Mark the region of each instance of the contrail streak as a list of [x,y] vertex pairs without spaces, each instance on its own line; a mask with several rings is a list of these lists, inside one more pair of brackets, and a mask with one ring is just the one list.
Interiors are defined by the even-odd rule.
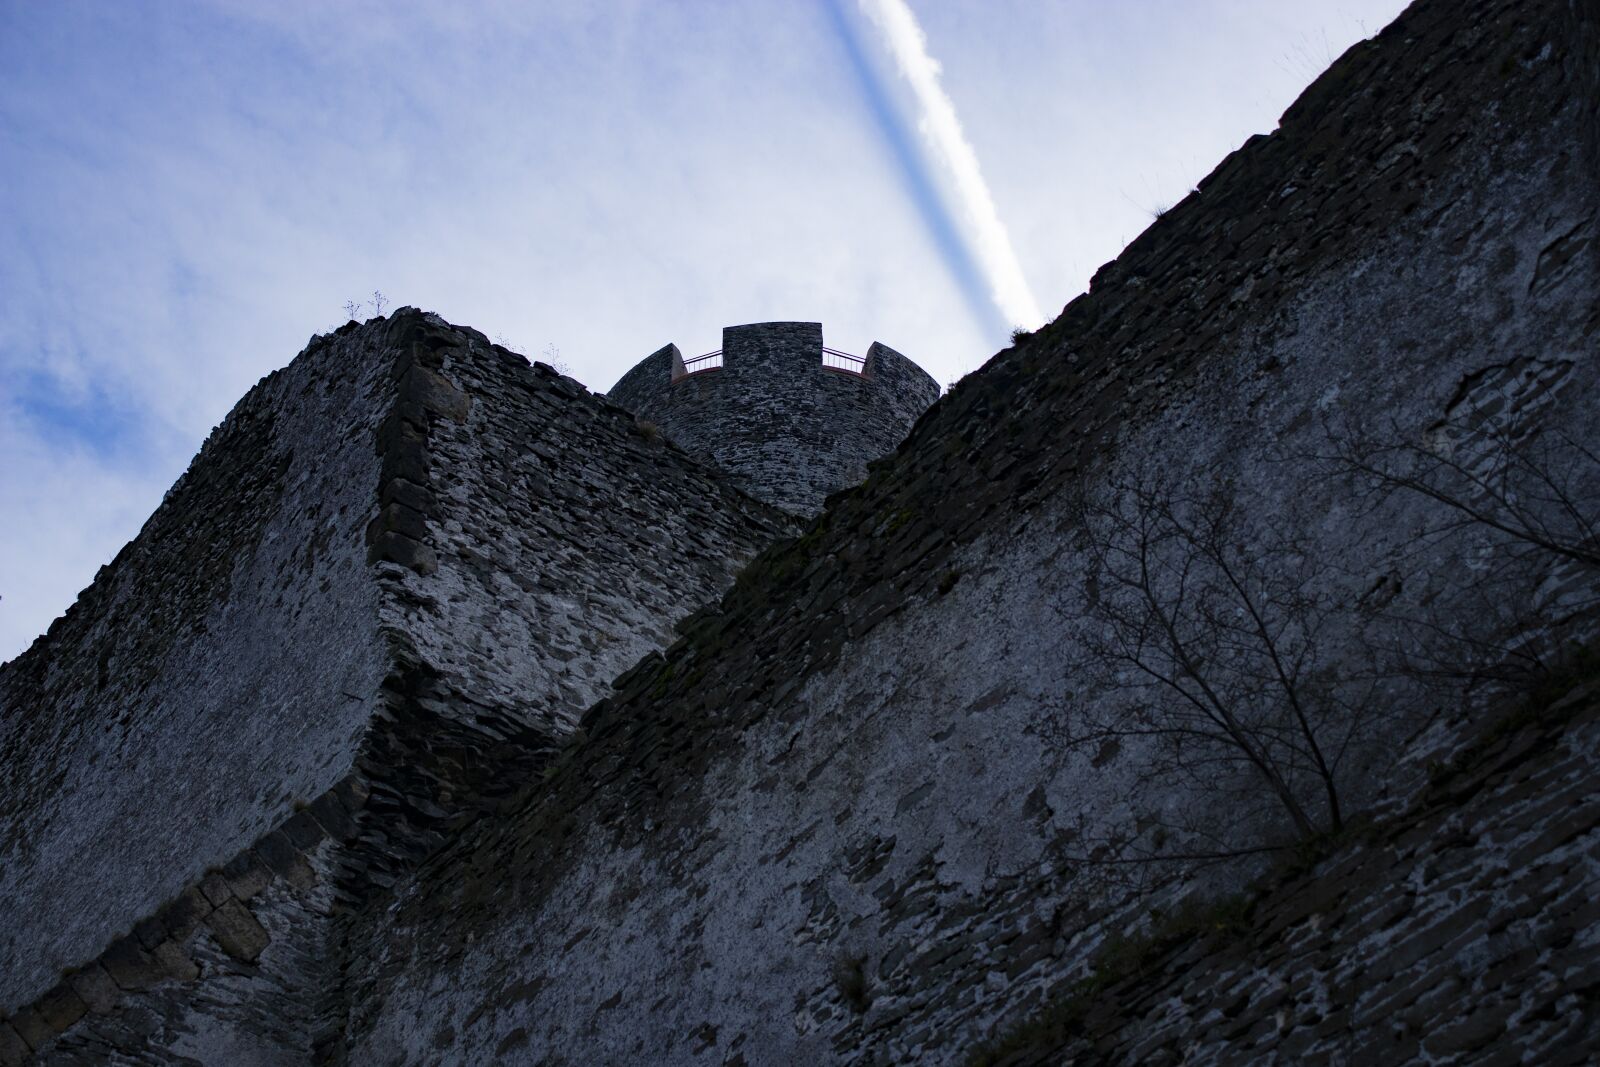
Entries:
[[934,158],[945,168],[969,226],[975,251],[997,307],[1010,324],[1032,329],[1044,322],[1039,307],[1024,276],[980,168],[975,151],[966,138],[950,98],[940,84],[941,66],[927,52],[925,35],[905,0],[858,0],[864,13],[883,35],[898,68],[909,85],[920,112],[918,126]]

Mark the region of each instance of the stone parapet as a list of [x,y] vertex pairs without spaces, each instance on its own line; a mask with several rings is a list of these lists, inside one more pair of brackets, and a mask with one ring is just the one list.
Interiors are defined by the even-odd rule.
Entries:
[[[588,740],[493,819],[478,822],[422,876],[396,887],[398,906],[368,959],[373,993],[352,1016],[351,1049],[375,1061],[435,1055],[666,1063],[957,1063],[1083,980],[1103,947],[1181,893],[1247,884],[1260,858],[1163,857],[1148,866],[1116,866],[1117,847],[1154,846],[1164,821],[1235,818],[1240,794],[1215,773],[1168,773],[1137,740],[1093,752],[1071,745],[1075,713],[1118,695],[1074,669],[1099,584],[1083,521],[1084,500],[1127,472],[1158,472],[1197,492],[1226,491],[1248,554],[1284,523],[1328,576],[1314,594],[1343,605],[1396,585],[1394,611],[1430,608],[1471,627],[1484,537],[1418,541],[1450,518],[1425,499],[1372,500],[1324,464],[1342,420],[1366,415],[1410,442],[1471,408],[1583,442],[1595,439],[1596,187],[1582,157],[1594,69],[1580,61],[1596,15],[1555,0],[1423,0],[1374,40],[1354,47],[1288,111],[1276,133],[1252,139],[1097,275],[1091,292],[950,391],[862,486],[834,500],[802,538],[769,549],[719,605],[686,623],[682,642],[627,676],[583,721]],[[1132,987],[1106,1027],[1123,1062],[1177,1062],[1190,1027],[1222,1062],[1289,1062],[1307,1051],[1328,1057],[1354,1019],[1382,1020],[1386,997],[1438,1032],[1388,1050],[1374,1029],[1377,1062],[1494,1062],[1501,1029],[1528,1024],[1531,1048],[1593,1059],[1600,1037],[1582,1028],[1597,953],[1580,900],[1595,896],[1593,727],[1580,727],[1567,750],[1509,788],[1539,792],[1539,770],[1563,776],[1555,814],[1508,793],[1456,814],[1488,831],[1472,846],[1437,839],[1450,817],[1409,826],[1430,843],[1374,854],[1337,918],[1309,921],[1291,935],[1336,967],[1344,947],[1388,971],[1354,992],[1307,977],[1279,1020],[1249,955],[1180,961],[1199,995],[1191,1004],[1144,1003]],[[1349,782],[1365,803],[1423,797],[1429,761],[1470,724],[1449,717],[1429,740],[1398,729]],[[1449,1010],[1456,984],[1496,997],[1480,1029]],[[1500,862],[1524,864],[1532,881],[1504,908],[1492,874]],[[1522,900],[1533,910],[1510,924],[1547,945],[1489,944]],[[1447,973],[1473,941],[1495,980]],[[1432,885],[1456,872],[1474,892],[1455,903]],[[1468,940],[1453,948],[1427,939],[1455,920]],[[1386,928],[1415,941],[1404,953],[1380,951]],[[1501,807],[1520,841],[1491,837]],[[1183,998],[1188,984],[1163,974],[1150,981]],[[1238,1035],[1210,1010],[1242,1010]],[[1452,716],[1479,713],[1455,692]],[[1541,975],[1575,984],[1547,995]],[[1428,878],[1413,896],[1392,881]],[[1412,999],[1411,980],[1443,987]]]
[[796,514],[809,515],[820,510],[827,496],[862,481],[868,463],[893,451],[922,412],[938,398],[938,384],[907,357],[876,341],[862,358],[826,356],[819,322],[770,322],[725,328],[719,358],[684,357],[675,345],[665,346],[634,367],[613,387],[608,396],[658,428],[682,448],[726,472],[736,485],[754,496]]

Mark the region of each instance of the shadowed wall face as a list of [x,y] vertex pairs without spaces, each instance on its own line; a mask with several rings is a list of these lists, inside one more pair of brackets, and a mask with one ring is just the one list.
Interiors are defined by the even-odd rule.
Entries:
[[611,391],[609,396],[656,426],[677,444],[726,472],[739,487],[762,500],[802,516],[817,513],[828,495],[863,480],[867,463],[892,451],[939,393],[937,383],[905,356],[875,342],[868,351],[860,373],[824,365],[822,329],[820,323],[774,322],[725,328],[720,368],[698,371],[692,358],[686,375],[678,348],[669,344],[634,367]]
[[[528,1056],[606,1062],[962,1063],[975,1045],[1089,974],[1097,946],[1151,912],[1148,882],[1200,871],[1109,873],[1088,849],[1137,839],[1146,818],[1238,819],[1215,777],[1153,774],[1155,752],[1131,742],[1105,754],[1073,745],[1071,715],[1126,697],[1116,676],[1088,685],[1073,663],[1100,589],[1082,523],[1084,498],[1129,472],[1156,472],[1201,492],[1227,480],[1252,556],[1287,522],[1328,577],[1314,595],[1357,605],[1389,574],[1405,576],[1393,609],[1409,620],[1424,605],[1465,621],[1483,552],[1476,533],[1448,547],[1416,537],[1444,521],[1435,501],[1398,497],[1378,513],[1357,486],[1321,467],[1341,418],[1366,417],[1411,441],[1467,412],[1492,411],[1593,441],[1597,271],[1592,235],[1600,191],[1582,153],[1595,63],[1546,0],[1435,0],[1348,55],[1286,115],[1278,131],[1243,147],[1135,243],[1054,323],[973,375],[923,419],[902,452],[804,538],[758,562],[676,648],[623,681],[587,719],[571,763],[496,821],[479,821],[450,860],[409,883],[374,945],[370,997],[351,1013],[350,1061],[489,1060],[524,1045]],[[1542,772],[1560,830],[1517,800],[1540,786],[1448,787],[1471,803],[1418,824],[1393,851],[1373,837],[1351,851],[1371,875],[1324,867],[1299,912],[1257,911],[1241,950],[1173,958],[1094,994],[1091,1017],[1120,1016],[1101,1062],[1319,1060],[1361,1048],[1383,1063],[1593,1058],[1600,1036],[1559,976],[1595,975],[1593,919],[1595,841],[1564,820],[1595,809],[1557,792],[1588,733]],[[1436,748],[1394,734],[1394,761],[1356,787],[1396,800],[1430,779]],[[677,389],[734,381],[727,369],[691,378]],[[1074,1049],[1010,1062],[1073,1062]]]
[[337,982],[337,924],[439,843],[444,823],[496,803],[492,796],[532,777],[625,668],[676,640],[675,622],[721,595],[754,552],[793,531],[793,519],[740,493],[574,382],[411,307],[313,339],[301,356],[254,388],[221,424],[142,532],[33,648],[0,670],[0,1067],[33,1050],[45,1064],[150,1063],[256,1064],[313,1062],[315,1044],[343,1024],[323,992]]

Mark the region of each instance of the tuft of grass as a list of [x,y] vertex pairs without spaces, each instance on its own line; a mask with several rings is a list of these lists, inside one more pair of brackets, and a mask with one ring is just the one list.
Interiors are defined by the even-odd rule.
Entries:
[[913,518],[913,512],[908,508],[901,508],[890,518],[884,528],[884,535],[893,534]]
[[[1169,915],[1157,916],[1151,930],[1139,936],[1109,938],[1095,955],[1089,976],[1060,993],[1039,1013],[974,1051],[967,1062],[973,1067],[996,1067],[1009,1063],[1033,1062],[1037,1054],[1060,1046],[1083,1031],[1085,1019],[1099,997],[1119,983],[1152,972],[1174,951],[1195,939],[1210,939],[1220,945],[1249,933],[1256,902],[1270,892],[1272,886],[1309,871],[1341,849],[1360,840],[1370,842],[1381,835],[1384,826],[1366,817],[1349,820],[1340,832],[1308,838],[1287,851],[1275,871],[1254,890],[1207,903],[1187,902]],[[1583,685],[1600,680],[1600,645],[1574,645],[1556,666],[1531,685],[1520,702],[1449,763],[1433,771],[1435,788],[1489,759],[1504,740],[1526,729],[1559,727],[1591,702],[1581,699]]]
[[1253,896],[1241,893],[1209,901],[1186,900],[1171,912],[1157,915],[1151,928],[1141,935],[1109,937],[1095,955],[1089,976],[1075,984],[1042,1011],[995,1040],[978,1048],[967,1060],[969,1067],[998,1067],[1009,1062],[1018,1062],[1027,1054],[1058,1046],[1080,1031],[1084,1019],[1097,997],[1116,984],[1151,973],[1164,957],[1188,942],[1202,938],[1224,942],[1248,933],[1255,904]]
[[842,999],[858,1014],[866,1012],[872,1002],[869,980],[866,973],[866,957],[859,955],[844,955],[836,959],[833,970],[833,980]]
[[1561,700],[1577,687],[1600,676],[1600,647],[1588,644],[1574,644],[1567,649],[1560,660],[1539,676],[1516,706],[1498,719],[1450,761],[1430,768],[1430,784],[1436,788],[1442,787],[1483,760],[1503,740],[1530,727],[1556,725],[1565,721],[1579,705]]

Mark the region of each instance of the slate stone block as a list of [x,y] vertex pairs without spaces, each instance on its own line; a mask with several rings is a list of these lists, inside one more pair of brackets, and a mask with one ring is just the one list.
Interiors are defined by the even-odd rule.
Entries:
[[270,941],[269,935],[246,906],[236,900],[231,900],[207,917],[207,924],[215,936],[218,943],[230,956],[243,962],[254,962]]
[[369,525],[367,543],[376,543],[385,533],[396,532],[419,542],[426,541],[428,534],[424,513],[398,502],[393,502],[383,507]]
[[325,836],[323,829],[308,811],[302,810],[295,813],[281,827],[282,833],[298,851],[305,852],[315,847]]
[[195,931],[214,907],[197,886],[190,886],[181,893],[157,915],[172,937],[182,942]]
[[15,1028],[7,1021],[0,1021],[0,1067],[21,1067],[32,1052]]
[[152,917],[135,924],[134,935],[145,948],[152,949],[168,937],[169,933],[163,922],[158,917]]
[[386,531],[376,535],[371,542],[368,553],[368,562],[373,563],[385,561],[397,563],[425,576],[436,572],[438,568],[437,556],[432,548],[397,531]]
[[[428,413],[459,422],[466,420],[472,405],[472,398],[437,371],[418,366],[411,369],[401,383],[402,393],[419,401]],[[459,339],[454,339],[453,344],[460,345]]]
[[354,836],[358,828],[355,820],[332,791],[328,791],[312,802],[308,809],[311,815],[329,836],[337,841],[344,841]]
[[202,893],[213,907],[220,906],[232,897],[231,891],[226,880],[218,872],[210,872],[203,877],[199,887]]
[[166,975],[159,962],[132,938],[122,938],[114,941],[101,958],[101,965],[120,989],[129,992],[141,992],[154,988]]
[[36,1050],[41,1047],[54,1036],[48,1026],[34,1008],[30,1006],[19,1009],[11,1018],[10,1022],[30,1050]]
[[36,1010],[48,1027],[57,1034],[63,1033],[87,1013],[87,1005],[68,983],[64,982],[49,990],[37,1003]]
[[272,881],[273,873],[253,850],[246,850],[223,866],[222,873],[227,880],[233,896],[241,900],[248,901],[267,887]]
[[384,485],[380,495],[380,507],[387,507],[392,504],[399,504],[423,515],[431,514],[437,500],[431,489],[402,478],[392,478]]
[[258,840],[253,850],[269,869],[279,876],[287,876],[300,856],[283,832],[274,830]]
[[1423,1042],[1423,1046],[1431,1055],[1441,1058],[1450,1058],[1468,1053],[1486,1046],[1505,1033],[1505,1020],[1516,1007],[1516,1003],[1502,1001],[1490,1006],[1478,1005],[1469,1013],[1445,1026],[1435,1029]]
[[95,963],[72,974],[68,980],[75,991],[91,1012],[98,1014],[109,1014],[115,1007],[122,993],[111,978],[99,964]]
[[431,460],[425,441],[415,437],[397,435],[391,445],[384,450],[382,461],[382,475],[385,480],[404,479],[415,484],[428,485]]
[[180,981],[192,981],[200,975],[199,967],[189,956],[179,942],[168,940],[152,950],[152,954],[167,975]]
[[370,793],[370,788],[364,779],[358,774],[351,774],[336,784],[330,792],[337,797],[346,810],[353,814],[361,811],[365,806]]
[[405,418],[403,400],[397,400],[396,406],[378,429],[377,446],[382,452],[392,454],[408,448],[426,448],[427,433],[424,421]]

